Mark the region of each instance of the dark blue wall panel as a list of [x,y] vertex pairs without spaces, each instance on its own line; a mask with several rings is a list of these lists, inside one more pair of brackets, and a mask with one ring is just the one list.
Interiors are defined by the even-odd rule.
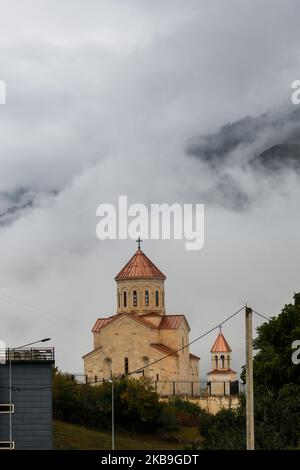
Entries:
[[[12,365],[12,386],[19,390],[13,390],[12,395],[12,402],[15,407],[15,412],[12,416],[12,439],[15,443],[15,449],[52,449],[52,388],[52,363],[37,363],[15,362]],[[9,403],[9,368],[8,364],[0,364],[0,404]],[[9,414],[0,414],[0,441],[9,441]]]

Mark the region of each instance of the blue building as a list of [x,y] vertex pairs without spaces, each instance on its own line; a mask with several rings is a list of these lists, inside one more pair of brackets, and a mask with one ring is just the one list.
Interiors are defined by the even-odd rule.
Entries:
[[[52,449],[53,442],[52,429],[52,370],[54,363],[54,348],[27,348],[23,349],[13,350],[6,349],[2,354],[0,364],[0,449]],[[10,394],[10,382],[11,384],[11,397]]]

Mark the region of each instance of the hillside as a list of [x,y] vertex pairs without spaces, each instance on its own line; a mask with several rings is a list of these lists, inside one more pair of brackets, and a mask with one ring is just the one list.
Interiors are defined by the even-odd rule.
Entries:
[[[126,432],[116,433],[115,444],[115,448],[121,450],[180,450],[192,445],[200,436],[196,427],[185,427],[168,436],[168,440],[164,440],[160,439],[156,436],[136,434]],[[54,449],[67,450],[77,449],[84,450],[111,450],[111,435],[110,431],[105,432],[92,430],[81,426],[58,421],[54,421]]]

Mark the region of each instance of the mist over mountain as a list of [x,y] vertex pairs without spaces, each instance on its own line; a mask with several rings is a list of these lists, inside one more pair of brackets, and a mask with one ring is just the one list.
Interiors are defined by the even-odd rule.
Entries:
[[12,223],[21,217],[26,215],[33,209],[40,206],[44,200],[50,196],[54,196],[56,192],[47,193],[43,193],[39,192],[34,189],[17,188],[15,191],[5,192],[0,192],[0,227],[8,225]]
[[[208,171],[207,175],[210,180],[210,184],[203,192],[203,198],[213,203],[220,204],[231,209],[245,209],[251,206],[255,198],[254,193],[261,195],[261,189],[268,187],[273,190],[276,184],[280,189],[287,184],[287,177],[292,174],[298,178],[300,174],[300,107],[290,106],[284,109],[276,108],[256,117],[248,116],[233,123],[228,123],[220,128],[218,132],[193,138],[189,142],[187,146],[187,154],[197,159],[202,166],[202,170]],[[261,188],[257,193],[257,182]]]

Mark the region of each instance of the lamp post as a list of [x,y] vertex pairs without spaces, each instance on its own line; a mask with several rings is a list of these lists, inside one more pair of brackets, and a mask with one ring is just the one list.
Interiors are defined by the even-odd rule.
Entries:
[[[111,406],[112,412],[111,416],[112,436],[112,450],[115,450],[115,422],[114,403],[114,382],[115,378],[118,379],[123,378],[126,376],[122,374],[122,375],[117,376],[114,378],[111,370],[111,378],[107,381],[111,383],[111,400],[112,404]],[[134,372],[136,374],[143,373],[143,369],[139,370]],[[130,373],[126,375],[131,375]]]
[[115,448],[115,438],[114,421],[114,381],[112,377],[112,450],[116,449]]
[[11,352],[14,352],[15,350],[24,348],[38,343],[50,341],[52,339],[50,338],[45,338],[40,340],[36,341],[20,346],[13,348],[8,348],[9,360],[9,409],[10,407],[9,414],[9,431],[10,451],[12,448],[12,361]]
[[114,379],[112,373],[111,374],[111,378],[107,381],[111,383],[111,411],[112,409],[111,416],[111,423],[112,433],[111,437],[112,445],[112,450],[115,450],[115,442],[114,415]]

